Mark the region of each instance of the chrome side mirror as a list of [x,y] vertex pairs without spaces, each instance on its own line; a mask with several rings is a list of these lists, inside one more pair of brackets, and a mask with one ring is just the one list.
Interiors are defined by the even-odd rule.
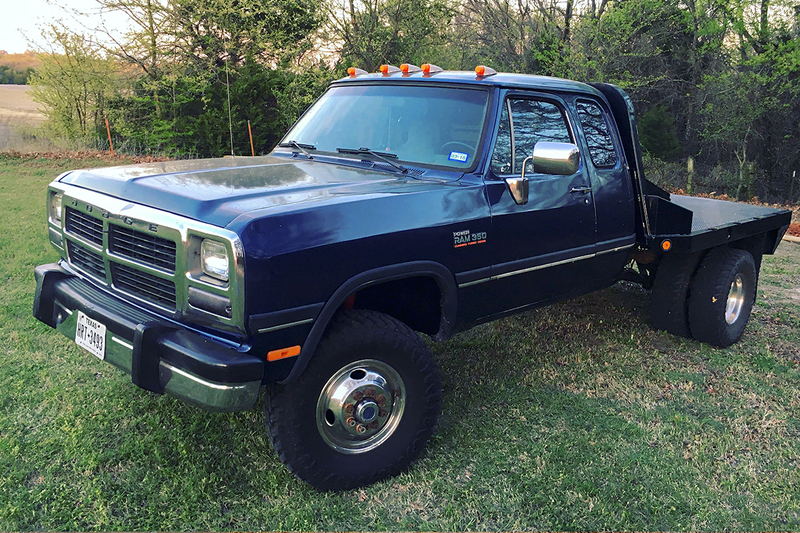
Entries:
[[576,144],[568,143],[539,142],[534,147],[533,155],[528,157],[523,161],[521,176],[504,178],[510,193],[516,204],[520,205],[527,204],[529,197],[529,183],[525,173],[529,163],[533,162],[533,172],[538,174],[559,175],[571,175],[578,171],[580,162],[580,152]]
[[[538,173],[554,175],[571,175],[578,171],[580,160],[580,152],[577,146],[571,143],[539,142],[534,147],[533,156],[534,172]],[[522,176],[525,177],[525,165],[523,162],[523,167]]]

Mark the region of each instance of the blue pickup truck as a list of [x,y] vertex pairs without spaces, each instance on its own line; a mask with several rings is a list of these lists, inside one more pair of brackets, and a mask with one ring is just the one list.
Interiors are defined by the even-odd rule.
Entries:
[[96,356],[127,372],[138,387],[175,396],[212,411],[251,410],[264,388],[266,427],[277,454],[297,477],[324,491],[365,485],[399,473],[421,452],[432,433],[440,409],[441,385],[436,363],[420,333],[440,341],[477,324],[612,285],[622,279],[651,287],[653,327],[725,348],[740,339],[754,301],[761,257],[774,252],[791,219],[789,211],[669,194],[645,179],[632,102],[619,87],[528,75],[502,74],[480,66],[475,72],[448,72],[431,65],[405,65],[370,74],[355,69],[329,87],[268,156],[179,161],[66,172],[50,183],[47,193],[49,239],[61,256],[60,262],[37,267],[34,315]]

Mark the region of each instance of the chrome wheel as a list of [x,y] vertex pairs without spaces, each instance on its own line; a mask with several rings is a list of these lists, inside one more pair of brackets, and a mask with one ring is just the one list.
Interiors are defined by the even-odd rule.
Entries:
[[389,365],[378,360],[368,359],[351,363],[342,368],[331,377],[323,388],[317,402],[316,417],[317,428],[324,441],[330,446],[341,453],[354,454],[366,452],[375,448],[385,441],[396,429],[403,415],[406,403],[406,393],[404,384],[398,373]]
[[741,274],[737,274],[734,280],[732,281],[728,295],[725,312],[725,319],[728,324],[734,324],[738,319],[742,310],[745,298],[745,290],[743,278]]

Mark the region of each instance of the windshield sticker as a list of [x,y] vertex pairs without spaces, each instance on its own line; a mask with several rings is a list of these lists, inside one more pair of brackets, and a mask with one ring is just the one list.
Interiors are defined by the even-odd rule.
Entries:
[[465,163],[468,161],[469,155],[466,153],[451,151],[448,159],[452,161],[456,161],[460,162]]
[[463,231],[453,232],[454,242],[454,247],[459,248],[473,245],[486,243],[487,236],[487,232],[479,232],[473,233],[468,230],[461,230]]

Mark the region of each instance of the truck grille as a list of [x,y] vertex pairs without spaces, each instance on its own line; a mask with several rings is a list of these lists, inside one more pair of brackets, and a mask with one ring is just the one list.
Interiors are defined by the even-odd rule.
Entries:
[[97,278],[105,280],[106,276],[104,260],[100,254],[88,250],[80,245],[70,241],[68,244],[70,260],[73,265]]
[[[175,242],[131,228],[110,223],[102,219],[67,207],[65,215],[65,230],[67,235],[77,236],[100,249],[94,251],[88,246],[73,240],[67,240],[69,262],[78,270],[90,275],[121,291],[168,309],[175,310],[177,303],[174,279],[166,279],[148,271],[153,270],[174,275],[176,270],[176,252],[177,246]],[[108,254],[104,254],[104,232],[108,232]],[[137,266],[122,264],[118,258],[123,258],[136,263]],[[110,273],[106,268],[106,260],[110,268]]]
[[121,264],[112,263],[111,267],[113,283],[117,287],[127,292],[149,301],[153,302],[165,307],[175,308],[176,300],[175,283]]
[[65,225],[67,231],[83,238],[99,246],[103,245],[103,221],[92,216],[67,207]]
[[145,234],[134,229],[110,224],[109,243],[109,248],[111,252],[138,262],[173,273],[175,269],[176,246],[174,242],[152,235]]

